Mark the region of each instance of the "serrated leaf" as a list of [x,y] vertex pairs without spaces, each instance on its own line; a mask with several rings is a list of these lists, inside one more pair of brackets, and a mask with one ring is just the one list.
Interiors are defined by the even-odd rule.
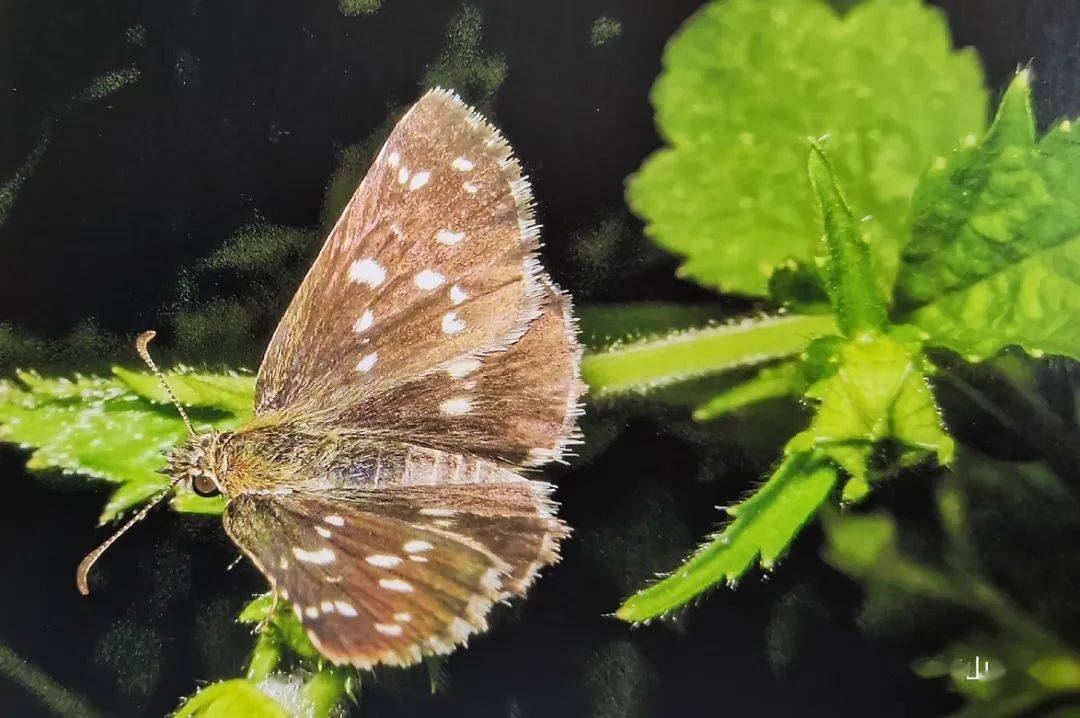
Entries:
[[234,679],[212,684],[202,689],[189,699],[173,714],[175,718],[234,718],[239,715],[248,718],[291,718],[280,704],[260,691],[253,682],[243,679]]
[[[215,374],[184,370],[165,373],[167,381],[185,408],[208,408],[231,413],[242,421],[252,416],[255,376],[237,373]],[[140,396],[158,404],[171,405],[171,401],[155,376],[144,371],[137,372],[114,366],[111,372]]]
[[984,139],[939,162],[927,176],[915,196],[912,240],[904,251],[896,290],[901,317],[925,330],[931,344],[947,347],[974,361],[992,355],[1011,343],[1034,353],[1054,353],[1080,359],[1080,189],[1080,139],[1068,121],[1060,123],[1036,143],[1027,71],[1016,76],[1002,101],[995,122]]
[[838,177],[852,204],[873,217],[873,247],[881,288],[891,288],[900,242],[907,236],[909,203],[919,178],[933,157],[949,152],[963,137],[983,130],[986,113],[986,94],[977,58],[969,51],[954,51],[943,13],[915,0],[867,0],[842,17],[826,3],[815,0],[715,0],[687,21],[664,51],[664,70],[651,93],[659,130],[668,146],[652,155],[628,184],[628,204],[647,222],[646,233],[661,246],[687,259],[679,272],[708,287],[753,295],[765,295],[772,268],[790,259],[808,260],[816,240],[817,207],[803,174],[806,138],[828,136],[828,147]]
[[876,332],[883,328],[887,319],[885,305],[877,288],[866,224],[856,220],[837,186],[833,171],[820,145],[813,143],[808,162],[808,171],[810,182],[819,203],[824,232],[815,256],[840,328],[846,336],[853,337],[865,332]]
[[827,460],[808,454],[794,454],[788,456],[765,483],[747,500],[728,510],[734,520],[670,576],[630,597],[616,612],[618,618],[632,622],[648,621],[676,609],[722,581],[732,582],[738,579],[758,560],[766,569],[773,565],[805,523],[811,518],[837,481],[839,473]]
[[673,332],[667,335],[625,344],[617,344],[605,350],[587,354],[582,361],[582,375],[594,398],[637,392],[643,392],[687,380],[798,354],[816,337],[836,332],[835,318],[830,315],[770,317],[723,325]]
[[791,439],[788,451],[803,452],[816,450],[826,454],[856,480],[845,492],[847,500],[855,500],[862,497],[870,480],[868,463],[873,447],[885,441],[893,441],[901,447],[901,464],[910,464],[931,455],[942,465],[951,461],[955,443],[944,430],[931,388],[924,373],[925,363],[917,346],[883,335],[866,335],[840,346],[836,370],[811,386],[806,395],[819,403],[811,426]]
[[[157,471],[164,466],[164,453],[186,439],[187,432],[175,408],[158,403],[166,397],[149,389],[150,382],[157,382],[151,374],[118,370],[114,377],[44,377],[32,372],[17,372],[18,381],[0,379],[0,440],[16,443],[32,451],[26,466],[33,470],[57,469],[119,484],[101,514],[101,522],[109,521],[152,498],[165,488],[169,480]],[[252,377],[226,375],[193,374],[180,376],[183,394],[190,402],[197,427],[231,428],[242,422],[243,416],[231,412],[240,406],[239,396],[245,386],[253,391]],[[196,496],[182,487],[172,502],[178,511],[220,514],[225,502],[220,498],[208,499]],[[251,393],[245,403],[245,412],[250,413]]]

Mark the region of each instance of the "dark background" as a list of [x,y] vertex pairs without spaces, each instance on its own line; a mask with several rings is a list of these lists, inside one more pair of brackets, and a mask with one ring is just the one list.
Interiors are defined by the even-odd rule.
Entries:
[[[89,317],[121,336],[161,324],[160,313],[175,297],[177,275],[253,220],[304,227],[317,224],[323,192],[343,147],[367,138],[394,107],[415,99],[426,66],[438,57],[458,2],[390,0],[373,16],[345,17],[333,1],[85,0],[0,1],[0,182],[12,177],[35,146],[56,106],[106,70],[136,66],[141,80],[104,100],[69,109],[51,130],[52,142],[25,184],[0,232],[0,321],[56,339]],[[705,451],[650,420],[634,419],[606,453],[559,477],[566,518],[577,530],[561,565],[540,582],[528,601],[504,612],[495,629],[447,662],[448,691],[428,697],[425,672],[384,672],[360,700],[364,715],[698,715],[925,716],[942,714],[960,705],[941,684],[916,678],[907,667],[924,645],[867,638],[854,623],[860,589],[819,561],[817,530],[810,530],[768,582],[752,575],[735,591],[716,591],[678,623],[632,629],[604,615],[653,571],[670,569],[716,521],[714,506],[740,496],[762,467],[730,445]],[[25,452],[1,446],[0,473],[4,494],[0,524],[0,642],[108,715],[162,715],[201,681],[238,675],[253,640],[232,620],[246,598],[262,588],[262,580],[246,565],[224,573],[235,554],[216,520],[158,512],[104,560],[92,598],[76,595],[74,565],[102,536],[93,526],[106,493],[77,478],[24,473]],[[509,70],[492,108],[531,175],[545,229],[545,259],[557,281],[589,301],[708,298],[707,294],[673,279],[673,261],[663,261],[641,281],[577,286],[572,239],[622,208],[623,181],[658,144],[647,96],[666,40],[700,3],[614,0],[533,1],[472,2],[484,15],[483,52],[503,55]],[[956,44],[976,46],[995,94],[1018,66],[1032,64],[1040,119],[1080,114],[1080,3],[1056,0],[945,1]],[[20,688],[0,677],[0,715],[37,716],[44,708]],[[887,488],[880,500],[896,510],[927,503],[925,485]],[[589,43],[590,25],[603,14],[622,22],[622,35],[597,48]],[[127,30],[142,24],[143,43],[132,42]]]

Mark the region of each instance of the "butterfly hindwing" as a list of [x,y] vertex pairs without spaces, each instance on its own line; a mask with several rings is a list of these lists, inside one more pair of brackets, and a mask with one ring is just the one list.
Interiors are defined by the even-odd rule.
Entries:
[[367,668],[379,663],[406,665],[417,662],[423,653],[446,653],[488,625],[486,615],[495,601],[522,592],[538,567],[557,560],[557,543],[567,530],[554,516],[546,484],[517,478],[503,482],[453,485],[448,493],[430,491],[428,486],[400,486],[378,490],[337,489],[333,491],[247,494],[232,499],[225,513],[226,531],[268,578],[275,589],[290,602],[317,649],[331,660]]
[[422,97],[396,126],[340,218],[281,321],[267,349],[257,381],[256,410],[260,413],[288,408],[296,410],[367,396],[464,353],[484,353],[504,348],[518,338],[538,312],[543,292],[536,255],[539,230],[532,219],[532,197],[517,161],[499,132],[449,91],[435,90]]

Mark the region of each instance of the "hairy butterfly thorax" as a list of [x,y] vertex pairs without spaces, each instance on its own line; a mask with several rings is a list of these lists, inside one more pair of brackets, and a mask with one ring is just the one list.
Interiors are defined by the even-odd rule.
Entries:
[[182,482],[201,495],[224,494],[228,499],[222,522],[228,535],[265,576],[275,597],[288,601],[313,645],[330,661],[361,667],[413,664],[427,653],[446,653],[486,627],[493,604],[525,593],[543,567],[555,563],[569,529],[557,516],[552,484],[522,476],[523,470],[561,459],[577,438],[581,351],[569,299],[545,273],[539,257],[539,227],[533,219],[533,197],[519,163],[499,131],[449,91],[437,89],[424,95],[398,122],[333,229],[270,340],[256,382],[253,419],[233,432],[198,434],[146,350],[152,331],[140,336],[137,349],[177,406],[191,437],[167,456],[170,486],[79,565],[78,586],[86,594],[88,569],[107,547]]

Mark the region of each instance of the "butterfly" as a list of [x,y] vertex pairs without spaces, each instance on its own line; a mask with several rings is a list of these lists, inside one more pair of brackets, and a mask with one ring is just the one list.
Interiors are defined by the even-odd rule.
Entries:
[[[424,654],[449,652],[486,627],[492,604],[525,593],[543,567],[555,563],[569,528],[557,517],[550,484],[524,475],[523,470],[562,459],[569,445],[579,440],[575,427],[584,386],[578,374],[581,354],[569,297],[551,281],[538,260],[539,237],[529,185],[505,138],[451,91],[436,89],[425,94],[396,125],[333,229],[274,332],[257,375],[254,417],[239,430],[196,434],[175,398],[192,437],[169,454],[166,473],[201,495],[225,494],[224,529],[267,579],[275,596],[289,601],[312,643],[329,661],[361,667],[415,664]],[[149,505],[80,565],[78,586],[86,594],[86,572],[104,549],[149,509]],[[140,354],[160,377],[146,347],[153,333],[140,337]]]

